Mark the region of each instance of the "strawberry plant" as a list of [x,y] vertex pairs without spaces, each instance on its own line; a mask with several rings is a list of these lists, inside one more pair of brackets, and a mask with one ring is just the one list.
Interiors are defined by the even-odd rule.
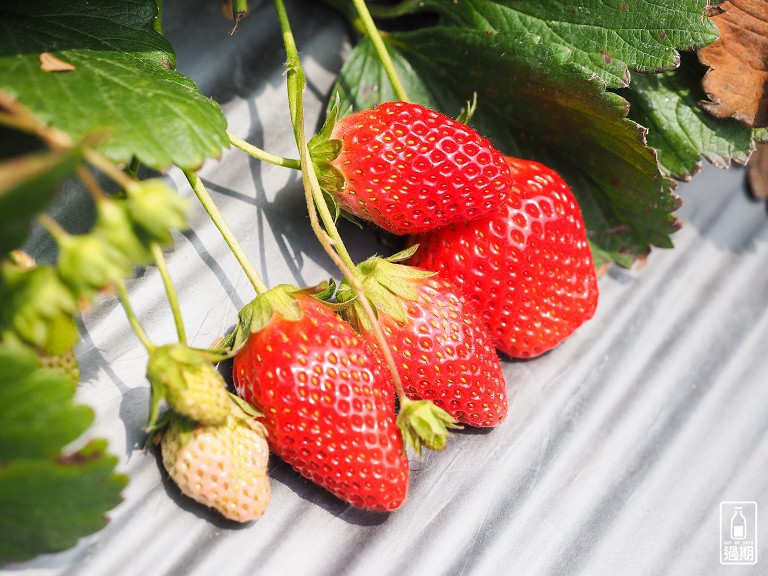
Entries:
[[[725,99],[717,77],[703,83],[708,61],[727,73],[730,60],[717,51],[719,15],[734,8],[696,0],[584,3],[574,2],[325,0],[360,33],[339,72],[324,123],[313,138],[302,100],[308,83],[290,23],[301,17],[301,2],[274,1],[285,53],[288,104],[284,119],[295,137],[295,159],[275,155],[232,133],[219,102],[200,92],[195,80],[176,71],[176,54],[163,32],[163,1],[102,1],[11,0],[0,6],[0,377],[0,563],[65,549],[102,526],[128,481],[106,440],[88,437],[94,411],[75,400],[82,321],[117,296],[148,357],[147,440],[182,494],[243,523],[263,516],[270,498],[266,446],[305,476],[352,505],[382,511],[407,505],[409,457],[450,448],[449,430],[460,426],[502,426],[509,399],[497,350],[511,356],[532,357],[554,348],[592,316],[597,305],[597,272],[610,265],[631,266],[655,247],[670,248],[678,223],[675,181],[692,178],[703,157],[718,165],[745,161],[765,134],[761,116]],[[310,231],[338,269],[341,282],[316,290],[267,286],[238,239],[250,231],[228,226],[197,171],[231,146],[262,162],[300,172]],[[238,325],[216,346],[188,341],[180,304],[163,251],[194,225],[192,194],[212,220],[258,296],[240,310]],[[132,307],[127,280],[148,267],[157,268],[176,329],[176,342],[155,344]],[[417,234],[418,250],[354,260],[337,225],[339,216],[371,222],[393,235]],[[248,1],[232,0],[233,34],[248,34]],[[234,384],[231,390],[215,364],[234,358]],[[171,188],[165,172],[185,176],[192,193]],[[64,222],[59,208],[64,201],[80,218]]]

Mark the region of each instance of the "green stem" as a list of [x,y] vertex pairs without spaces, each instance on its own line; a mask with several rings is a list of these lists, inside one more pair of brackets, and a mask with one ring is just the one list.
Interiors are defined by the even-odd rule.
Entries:
[[163,35],[162,26],[162,18],[163,0],[156,0],[157,9],[157,13],[152,23],[153,29],[159,34]]
[[136,179],[138,178],[138,171],[140,166],[140,162],[136,156],[133,156],[129,165],[125,169],[126,174],[128,174],[131,178]]
[[43,226],[56,241],[60,245],[66,242],[71,236],[58,222],[45,213],[40,213],[37,217],[38,222]]
[[255,158],[272,164],[297,170],[301,169],[300,160],[281,157],[272,154],[263,150],[236,136],[230,132],[227,133],[231,144],[246,153]]
[[107,158],[93,148],[85,148],[84,153],[86,160],[124,189],[128,190],[135,189],[138,185],[136,181],[120,169]]
[[187,342],[186,334],[178,298],[177,292],[171,278],[168,268],[167,263],[161,248],[157,243],[152,243],[151,248],[152,254],[161,276],[172,312],[179,342],[185,346]]
[[217,228],[244,271],[250,282],[258,294],[264,294],[268,289],[225,220],[196,172],[192,170],[182,170],[203,207]]
[[353,3],[359,15],[365,30],[372,42],[379,58],[386,72],[398,99],[405,102],[409,101],[407,93],[401,81],[379,31],[374,22],[364,0],[353,0]]
[[156,347],[149,338],[138,320],[135,313],[132,308],[126,287],[124,281],[121,280],[116,283],[117,293],[129,322],[133,330],[140,341],[147,351],[149,353],[156,349]]
[[305,188],[311,191],[314,206],[320,216],[326,231],[339,257],[348,269],[354,273],[355,265],[345,246],[336,226],[335,221],[323,197],[307,148],[304,124],[303,91],[305,84],[305,77],[301,65],[297,49],[283,1],[274,0],[283,35],[287,56],[287,80],[289,107],[296,140],[300,153],[300,160]]
[[82,165],[78,165],[76,169],[78,176],[89,191],[96,202],[106,199],[106,195],[97,181],[93,176],[89,170]]
[[31,114],[15,100],[4,93],[0,92],[0,125],[29,134],[36,136],[42,140],[53,150],[65,150],[73,148],[75,144],[68,135],[56,129],[47,126]]
[[[304,75],[283,2],[283,0],[274,0],[283,34],[287,56],[288,99],[297,143],[299,149],[303,179],[311,224],[316,235],[326,251],[342,272],[356,295],[373,327],[377,342],[393,379],[397,395],[402,407],[411,402],[406,396],[395,361],[375,313],[366,295],[356,267],[343,242],[323,196],[308,150],[304,128],[303,99]],[[320,227],[317,218],[319,212],[325,231]]]

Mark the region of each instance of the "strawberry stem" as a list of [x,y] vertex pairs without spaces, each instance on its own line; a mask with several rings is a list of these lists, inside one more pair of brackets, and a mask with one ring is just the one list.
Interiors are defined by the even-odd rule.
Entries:
[[257,159],[276,165],[299,170],[302,168],[299,160],[277,156],[263,150],[236,136],[230,132],[227,133],[231,144],[244,152]]
[[133,330],[140,341],[149,354],[157,347],[152,343],[139,321],[131,305],[127,290],[124,281],[120,280],[116,284],[117,293],[128,320]]
[[102,188],[91,172],[81,165],[76,167],[77,175],[89,191],[96,202],[106,199],[106,196]]
[[[395,361],[372,306],[366,296],[354,262],[347,251],[323,196],[308,150],[304,128],[303,101],[304,75],[284,5],[282,0],[274,0],[281,26],[287,54],[287,75],[290,111],[300,155],[302,173],[310,220],[313,230],[321,244],[348,281],[373,327],[376,338],[394,382],[396,392],[402,408],[411,402],[405,394]],[[320,214],[325,230],[318,223],[316,213]]]
[[153,28],[158,34],[163,35],[162,28],[162,16],[163,0],[156,0],[157,12],[153,20],[152,25]]
[[34,135],[44,141],[51,150],[65,150],[73,147],[75,142],[65,133],[46,125],[8,94],[0,92],[0,108],[6,111],[0,113],[0,125],[5,126],[23,132]]
[[409,101],[407,93],[401,81],[379,31],[376,26],[364,0],[352,0],[357,11],[366,33],[371,40],[398,99],[405,102]]
[[230,36],[234,34],[241,20],[248,12],[248,0],[232,0],[232,14],[234,22],[234,25],[230,32]]
[[55,220],[45,213],[40,213],[37,217],[38,221],[55,240],[59,245],[65,242],[70,238],[70,234]]
[[121,170],[107,158],[95,150],[90,148],[85,148],[84,154],[89,163],[90,163],[124,189],[129,190],[136,188],[137,184],[135,180]]
[[128,166],[124,169],[125,173],[129,175],[131,178],[138,179],[138,171],[140,166],[140,162],[137,157],[133,156]]
[[268,288],[245,253],[242,247],[208,192],[198,174],[192,170],[182,170],[203,207],[219,231],[251,283],[258,294],[262,294],[268,291]]
[[185,329],[179,303],[177,292],[171,278],[168,268],[167,263],[161,248],[157,243],[152,243],[151,248],[152,254],[161,276],[172,312],[179,342],[185,346],[187,342]]
[[[315,212],[319,214],[326,232],[321,231],[313,226],[313,230],[329,255],[335,250],[345,267],[354,275],[355,264],[348,252],[335,225],[335,221],[325,201],[307,148],[304,123],[303,92],[305,84],[305,76],[302,68],[297,49],[283,1],[274,0],[280,23],[287,55],[287,80],[289,107],[296,140],[300,155],[300,162],[311,222]],[[330,256],[336,262],[336,256]],[[327,246],[330,242],[332,249]]]

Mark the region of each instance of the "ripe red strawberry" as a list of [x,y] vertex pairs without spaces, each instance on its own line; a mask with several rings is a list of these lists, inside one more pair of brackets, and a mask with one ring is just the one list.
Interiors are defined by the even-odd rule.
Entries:
[[500,153],[484,138],[471,128],[444,115],[419,105],[403,102],[387,102],[371,110],[357,112],[335,122],[336,112],[332,112],[324,128],[310,143],[310,149],[323,189],[337,199],[342,208],[353,215],[372,222],[395,234],[419,233],[449,224],[473,219],[491,211],[502,202],[511,184],[509,171]]
[[270,499],[270,486],[267,470],[269,451],[263,426],[253,419],[230,415],[224,424],[217,426],[197,425],[183,418],[174,417],[162,434],[161,447],[163,464],[172,479],[184,494],[200,503],[215,509],[227,518],[239,522],[247,522],[259,518],[267,509]]
[[250,309],[241,313],[241,322],[251,325],[250,334],[234,360],[233,375],[238,394],[262,413],[270,445],[277,454],[303,475],[354,506],[382,511],[396,509],[406,498],[409,469],[401,434],[396,423],[393,386],[390,375],[353,328],[337,316],[329,307],[306,295],[286,293],[284,288],[278,287],[257,298]]
[[[358,270],[366,296],[377,309],[379,322],[393,355],[408,398],[430,400],[445,410],[459,422],[480,427],[494,427],[502,421],[507,411],[506,384],[498,357],[484,325],[457,286],[433,273],[394,263],[410,256],[410,251],[385,259],[373,257],[360,264]],[[345,281],[340,287],[337,296],[339,302],[354,302],[342,312],[370,342],[377,343],[372,327],[349,285]]]
[[572,192],[556,172],[536,162],[507,158],[513,177],[513,185],[503,207],[490,215],[472,222],[456,224],[413,238],[421,246],[411,260],[411,264],[435,271],[455,281],[477,306],[487,324],[497,348],[510,356],[523,358],[536,356],[556,346],[593,315],[599,298],[596,275],[581,213]]

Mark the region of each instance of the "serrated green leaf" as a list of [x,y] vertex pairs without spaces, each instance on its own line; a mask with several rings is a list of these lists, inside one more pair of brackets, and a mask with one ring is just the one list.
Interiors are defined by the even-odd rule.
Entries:
[[[578,199],[587,225],[590,241],[598,255],[608,254],[615,261],[628,266],[636,256],[646,253],[651,245],[671,247],[669,235],[676,230],[676,221],[672,213],[676,206],[672,182],[661,174],[653,151],[644,144],[644,129],[627,118],[628,103],[618,95],[606,91],[599,79],[585,80],[580,71],[566,65],[543,44],[532,44],[508,34],[487,35],[479,30],[440,27],[400,34],[391,39],[390,50],[399,70],[406,59],[415,75],[407,76],[406,85],[412,98],[417,101],[416,95],[427,96],[421,103],[453,116],[477,90],[479,106],[471,124],[505,154],[537,160],[557,170],[571,187]],[[343,103],[358,108],[379,81],[381,64],[365,55],[372,49],[366,40],[356,47],[342,71],[338,86],[356,87],[353,91],[341,92]],[[386,99],[391,89],[385,84],[375,90]],[[407,83],[415,77],[415,90]],[[474,63],[469,70],[465,61]]]
[[0,562],[25,560],[42,553],[59,551],[74,545],[79,538],[97,531],[107,523],[104,513],[120,503],[120,494],[127,482],[127,477],[113,472],[118,460],[105,453],[106,441],[93,441],[81,450],[56,460],[36,459],[17,459],[0,466]]
[[29,233],[32,219],[54,199],[57,185],[73,172],[82,154],[78,148],[66,151],[34,153],[10,159],[0,164],[0,256],[21,245]]
[[[141,163],[156,169],[164,169],[173,164],[189,169],[197,168],[206,158],[217,157],[228,143],[225,118],[214,101],[203,96],[191,81],[174,71],[175,59],[171,46],[151,27],[157,8],[154,0],[107,0],[94,4],[86,0],[75,0],[64,3],[54,0],[14,0],[0,4],[0,88],[11,94],[44,122],[62,130],[77,139],[94,132],[102,134],[100,150],[113,161],[127,163],[135,156]],[[41,69],[40,56],[44,51],[75,67],[72,71],[48,72]]]
[[652,75],[634,74],[630,87],[620,92],[630,103],[630,117],[648,129],[647,143],[658,151],[659,162],[669,175],[677,179],[686,180],[697,170],[702,157],[721,168],[727,167],[732,160],[742,164],[746,162],[753,147],[752,129],[733,119],[717,119],[700,108],[699,103],[705,96],[700,84],[705,70],[692,58],[684,58],[680,68],[674,72]]
[[[544,45],[560,63],[579,70],[585,78],[597,77],[610,87],[618,88],[629,84],[630,71],[655,72],[674,69],[679,61],[678,50],[688,50],[709,44],[717,38],[717,28],[702,15],[705,3],[700,0],[678,0],[666,4],[648,0],[605,0],[542,2],[467,0],[460,2],[446,2],[442,0],[426,0],[419,5],[422,10],[434,10],[442,15],[444,23],[478,31],[490,37],[499,34],[513,36],[523,43]],[[465,66],[475,63],[470,59],[463,59]]]
[[91,408],[74,404],[74,389],[71,379],[61,372],[41,369],[33,353],[22,347],[0,344],[0,373],[4,375],[0,394],[0,462],[6,462],[18,458],[54,458],[62,448],[82,434],[92,424],[93,416]]
[[101,528],[105,522],[104,513],[119,503],[121,490],[126,484],[126,478],[113,472],[118,459],[106,454],[106,443],[100,439],[73,453],[61,454],[63,447],[80,436],[93,421],[92,410],[74,403],[75,389],[70,378],[59,372],[41,368],[30,349],[0,342],[0,373],[4,376],[0,392],[0,523],[0,562],[27,559],[40,553],[57,551],[73,545],[77,539]]

